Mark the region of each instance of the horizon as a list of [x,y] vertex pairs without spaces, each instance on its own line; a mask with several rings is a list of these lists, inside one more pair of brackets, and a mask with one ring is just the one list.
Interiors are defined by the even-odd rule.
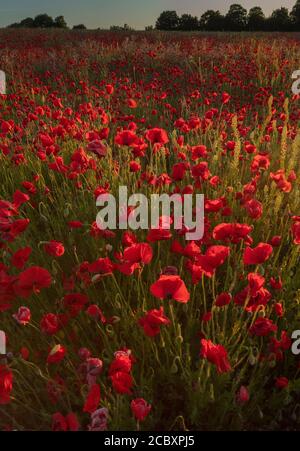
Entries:
[[18,22],[28,17],[34,17],[39,14],[48,14],[54,18],[58,16],[63,15],[69,27],[82,23],[89,29],[101,28],[106,29],[113,25],[122,26],[126,23],[131,27],[137,30],[143,29],[147,26],[154,25],[157,18],[162,11],[167,10],[176,10],[179,15],[186,13],[199,17],[208,9],[219,10],[223,14],[227,12],[230,6],[235,3],[239,3],[248,10],[255,6],[261,6],[267,16],[271,14],[273,10],[282,7],[287,7],[290,11],[297,0],[274,0],[272,3],[266,0],[245,0],[241,1],[227,0],[222,1],[218,0],[204,0],[201,4],[196,0],[187,0],[184,5],[178,0],[153,0],[151,4],[142,0],[115,0],[108,4],[103,0],[86,0],[84,3],[80,0],[52,0],[50,5],[48,1],[28,0],[11,0],[8,8],[7,0],[0,0],[0,28],[3,28],[13,23]]

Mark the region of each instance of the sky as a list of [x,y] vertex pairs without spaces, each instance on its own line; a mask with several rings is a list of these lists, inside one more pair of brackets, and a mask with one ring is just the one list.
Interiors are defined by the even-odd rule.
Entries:
[[0,0],[0,28],[28,17],[33,17],[40,13],[46,13],[54,17],[60,15],[64,15],[69,27],[83,22],[88,28],[109,28],[110,25],[124,25],[125,23],[136,29],[143,29],[147,25],[154,25],[157,17],[164,10],[176,10],[178,14],[189,13],[199,17],[208,9],[220,10],[222,13],[226,13],[230,5],[234,3],[239,3],[248,9],[257,5],[262,7],[266,15],[270,14],[272,10],[282,6],[288,7],[290,10],[295,3],[295,0],[187,0],[183,1],[181,0]]

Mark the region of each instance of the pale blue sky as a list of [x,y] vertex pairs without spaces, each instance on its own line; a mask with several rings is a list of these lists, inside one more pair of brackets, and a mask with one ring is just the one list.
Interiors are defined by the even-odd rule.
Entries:
[[0,27],[5,26],[13,22],[19,21],[25,17],[32,16],[45,12],[53,16],[64,15],[69,26],[80,23],[84,23],[88,28],[108,27],[113,24],[116,25],[122,25],[126,23],[131,26],[138,29],[143,29],[145,25],[153,25],[160,12],[167,9],[175,9],[179,13],[187,12],[199,16],[208,9],[218,9],[222,12],[226,12],[231,4],[235,3],[239,3],[248,9],[257,5],[262,6],[266,14],[270,14],[273,9],[283,6],[290,8],[295,4],[295,0],[208,0],[159,0],[0,0]]

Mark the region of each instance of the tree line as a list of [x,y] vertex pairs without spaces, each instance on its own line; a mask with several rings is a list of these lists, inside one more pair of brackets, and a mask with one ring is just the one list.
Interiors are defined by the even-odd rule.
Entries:
[[[300,31],[300,0],[297,0],[290,13],[288,8],[282,7],[274,10],[270,16],[266,17],[262,8],[258,6],[251,8],[248,12],[244,7],[239,4],[232,4],[225,15],[221,14],[220,11],[208,10],[199,18],[186,13],[179,16],[176,11],[165,11],[161,13],[156,22],[155,28],[158,30],[169,31],[195,31],[199,30],[206,31]],[[29,17],[24,19],[17,23],[13,23],[8,27],[17,28],[68,28],[64,16],[60,16],[53,18],[47,14],[40,14],[33,18]],[[126,23],[123,27],[119,26],[111,26],[109,30],[116,31],[133,31]],[[85,24],[74,25],[72,29],[86,29]],[[148,26],[145,30],[152,30],[153,26]]]
[[208,10],[199,18],[190,14],[183,14],[180,18],[176,11],[165,11],[161,13],[156,22],[155,28],[159,30],[172,31],[194,31],[198,30],[209,31],[300,31],[300,0],[297,0],[290,13],[288,8],[282,7],[274,10],[270,16],[266,17],[262,8],[258,6],[251,8],[248,12],[244,7],[239,4],[235,4],[231,5],[226,15],[221,14],[220,11]]
[[[53,18],[47,14],[39,14],[34,18],[28,17],[18,22],[9,25],[9,28],[60,28],[64,29],[68,28],[68,26],[63,15]],[[86,29],[85,24],[74,25],[73,29]]]

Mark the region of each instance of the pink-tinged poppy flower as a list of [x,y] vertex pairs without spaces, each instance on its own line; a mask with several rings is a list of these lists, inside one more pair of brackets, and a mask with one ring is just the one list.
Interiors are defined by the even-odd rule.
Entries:
[[144,421],[149,414],[151,410],[152,406],[148,404],[147,403],[143,398],[138,398],[131,401],[131,410],[137,421]]
[[11,370],[5,365],[0,365],[0,405],[4,405],[9,403],[10,402],[10,398],[11,392],[13,388],[13,374]]
[[29,323],[31,318],[31,313],[29,308],[23,306],[19,308],[17,313],[15,314],[13,314],[14,319],[21,325],[25,325]]
[[237,402],[240,404],[245,404],[249,401],[250,397],[249,392],[246,386],[241,386],[237,394]]
[[99,140],[93,140],[88,144],[87,149],[90,152],[94,153],[98,158],[102,158],[106,156],[107,152],[107,148],[103,142]]
[[83,412],[86,412],[91,414],[96,411],[99,405],[101,397],[100,386],[97,384],[93,384],[95,385],[92,385],[86,398],[85,403],[83,408]]
[[108,427],[107,423],[108,419],[108,411],[106,408],[102,408],[95,411],[91,414],[91,422],[87,429],[90,431],[106,431]]
[[47,363],[50,364],[60,363],[64,358],[66,354],[66,349],[61,345],[59,344],[54,346],[48,355],[47,359]]
[[249,332],[252,335],[263,337],[277,331],[277,327],[273,322],[273,321],[267,318],[266,318],[261,317],[257,318],[253,325],[250,327]]
[[51,276],[49,272],[43,268],[36,266],[34,266],[27,269],[20,274],[16,283],[14,286],[15,293],[19,296],[24,298],[28,298],[32,293],[38,294],[42,288],[48,288],[51,284]]
[[52,240],[46,244],[45,245],[44,247],[46,252],[50,255],[54,257],[60,257],[64,255],[65,251],[64,247],[62,243],[54,240]]
[[148,311],[146,315],[139,320],[139,324],[144,330],[145,335],[150,336],[148,337],[153,337],[159,334],[160,332],[160,327],[164,325],[168,325],[170,324],[170,320],[165,316],[163,307],[162,306],[159,310],[155,309]]
[[163,300],[164,299],[171,298],[181,303],[186,303],[190,300],[190,295],[183,280],[178,276],[165,275],[161,275],[158,281],[151,285],[150,292],[156,297]]
[[269,259],[273,252],[273,249],[271,245],[267,243],[260,243],[257,247],[253,248],[247,247],[246,248],[244,252],[243,259],[244,265],[256,265],[261,264],[265,262]]
[[201,357],[206,358],[209,362],[214,364],[217,368],[218,373],[225,373],[231,371],[231,366],[228,360],[227,351],[222,345],[215,345],[212,341],[205,339],[201,339]]
[[244,205],[250,217],[255,220],[259,219],[262,216],[263,212],[263,204],[255,199],[250,199],[252,200],[247,201]]

